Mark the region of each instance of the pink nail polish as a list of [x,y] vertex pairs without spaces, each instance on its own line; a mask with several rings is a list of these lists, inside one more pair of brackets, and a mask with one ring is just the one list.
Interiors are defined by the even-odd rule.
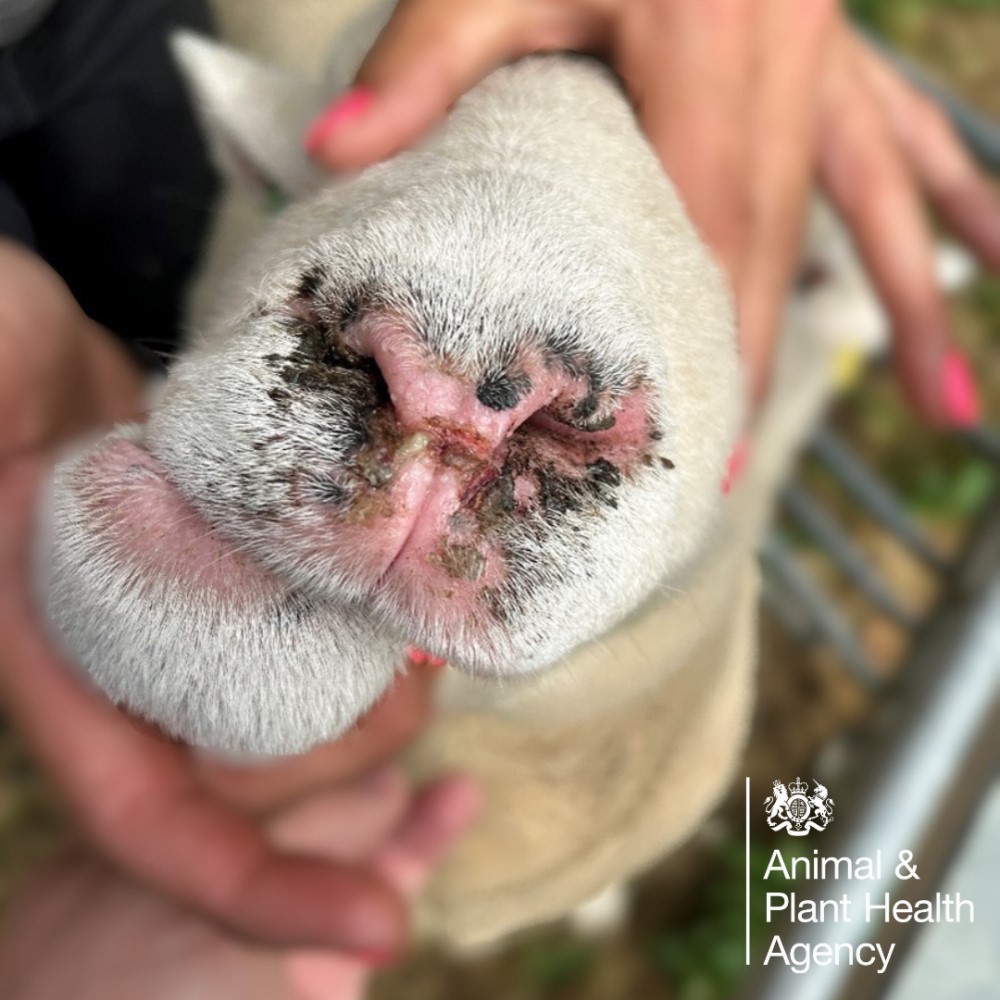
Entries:
[[436,668],[440,668],[446,665],[447,661],[445,658],[428,655],[427,662],[429,666]]
[[745,470],[749,456],[750,448],[749,438],[744,434],[736,443],[733,448],[728,461],[726,471],[721,484],[721,490],[724,495],[728,495],[739,480]]
[[411,645],[406,646],[406,654],[409,660],[415,665],[421,665],[427,662],[429,654]]
[[368,90],[361,88],[355,88],[349,91],[323,111],[308,129],[304,142],[307,152],[311,155],[315,155],[331,135],[346,123],[358,117],[371,105],[374,95]]
[[946,354],[943,360],[941,376],[942,380],[942,395],[945,414],[952,425],[959,427],[970,427],[980,423],[981,413],[978,391],[967,360],[959,350],[952,348]]

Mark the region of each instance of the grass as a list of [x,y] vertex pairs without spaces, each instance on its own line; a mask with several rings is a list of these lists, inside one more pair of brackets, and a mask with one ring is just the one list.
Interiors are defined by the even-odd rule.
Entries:
[[946,8],[972,10],[1000,10],[1000,0],[848,0],[848,9],[853,17],[890,36],[901,20],[919,15],[929,10]]
[[[705,886],[700,907],[693,919],[682,927],[654,936],[647,945],[650,959],[674,989],[678,1000],[719,1000],[731,996],[745,975],[745,846],[742,838],[731,834],[716,847],[717,873]],[[764,884],[774,891],[783,891],[794,883],[772,878],[765,884],[763,875],[777,842],[750,837],[751,892],[750,897],[751,947],[753,951],[772,929],[766,922]],[[786,839],[779,844],[787,860],[805,850],[802,846]]]

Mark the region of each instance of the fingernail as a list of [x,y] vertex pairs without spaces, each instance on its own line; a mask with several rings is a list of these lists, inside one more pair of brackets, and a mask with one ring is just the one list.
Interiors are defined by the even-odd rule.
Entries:
[[726,471],[721,484],[721,490],[724,495],[728,495],[742,476],[746,467],[750,451],[750,444],[748,436],[744,434],[735,444],[728,459]]
[[323,111],[308,129],[304,142],[307,152],[311,155],[315,155],[330,136],[348,122],[358,118],[373,102],[373,94],[364,88],[353,88]]
[[411,663],[418,666],[425,665],[435,668],[442,668],[447,662],[446,658],[434,656],[423,650],[408,644],[406,648],[406,654]]
[[966,358],[959,350],[951,348],[944,357],[941,374],[943,403],[947,418],[955,427],[969,427],[977,425],[982,417],[977,387]]

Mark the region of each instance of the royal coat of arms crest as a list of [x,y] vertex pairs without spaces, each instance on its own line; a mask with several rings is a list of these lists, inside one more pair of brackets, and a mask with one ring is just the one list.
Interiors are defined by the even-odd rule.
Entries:
[[834,801],[830,796],[827,788],[813,779],[815,789],[810,792],[808,783],[797,777],[795,781],[785,784],[777,780],[773,781],[773,794],[767,797],[765,804],[768,826],[775,831],[785,830],[791,836],[804,836],[814,830],[822,831],[832,822]]

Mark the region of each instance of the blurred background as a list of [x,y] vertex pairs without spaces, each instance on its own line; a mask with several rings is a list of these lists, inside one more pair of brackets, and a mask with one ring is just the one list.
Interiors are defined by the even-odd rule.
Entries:
[[[713,1000],[730,997],[781,997],[1000,998],[1000,810],[997,693],[1000,670],[1000,448],[988,432],[969,437],[933,434],[918,425],[902,401],[891,373],[877,364],[848,384],[784,496],[782,517],[764,558],[769,597],[763,617],[758,704],[746,764],[727,800],[695,839],[637,882],[627,925],[602,938],[584,939],[562,925],[525,934],[500,951],[459,963],[431,951],[417,954],[402,968],[377,979],[378,1000]],[[912,847],[920,864],[922,896],[942,886],[976,900],[976,925],[937,926],[899,935],[892,976],[760,978],[759,959],[777,926],[764,926],[762,871],[775,845],[790,853],[797,845],[766,828],[763,803],[774,779],[789,781],[799,775],[824,781],[836,802],[835,821],[821,843],[823,853],[859,853],[866,845]],[[854,0],[854,14],[924,72],[982,115],[1000,124],[1000,0]],[[69,829],[64,812],[8,728],[0,718],[0,909],[22,873],[55,850]],[[1000,280],[978,275],[955,301],[960,338],[975,366],[987,413],[1000,414]],[[753,969],[744,962],[744,775],[750,776]],[[796,849],[809,854],[817,842],[804,837]]]

